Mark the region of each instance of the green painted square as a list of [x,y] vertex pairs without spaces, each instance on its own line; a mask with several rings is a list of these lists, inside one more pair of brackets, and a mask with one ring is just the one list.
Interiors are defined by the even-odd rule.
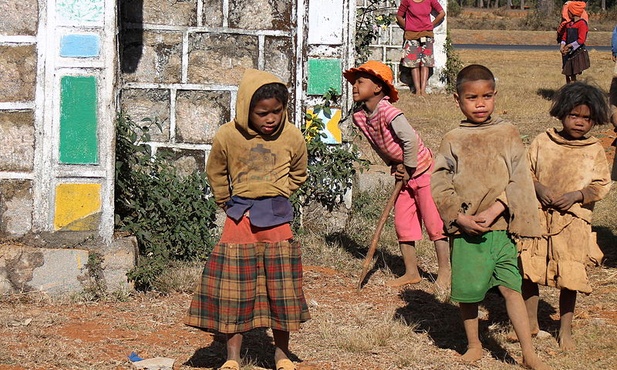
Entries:
[[341,62],[339,59],[308,59],[308,84],[307,93],[310,95],[322,95],[326,93],[329,88],[334,88],[339,94],[341,90],[342,75]]
[[64,76],[61,80],[60,128],[59,159],[61,163],[70,164],[98,164],[97,105],[97,82],[95,76]]

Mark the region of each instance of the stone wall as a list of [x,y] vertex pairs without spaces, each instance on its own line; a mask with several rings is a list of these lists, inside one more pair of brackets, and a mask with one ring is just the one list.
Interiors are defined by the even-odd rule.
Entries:
[[116,0],[0,0],[0,154],[0,294],[37,290],[57,293],[84,286],[84,276],[88,277],[87,264],[94,251],[101,256],[105,283],[113,291],[127,286],[125,272],[135,264],[136,248],[134,240],[113,238],[114,130],[116,107]]
[[115,107],[114,89],[116,72],[115,0],[27,0],[18,2],[2,0],[0,6],[3,15],[0,21],[0,142],[2,147],[0,157],[0,237],[19,237],[36,234],[41,235],[63,231],[80,232],[84,238],[98,238],[110,244],[113,232],[113,143]]
[[196,169],[203,170],[212,139],[219,125],[231,120],[234,114],[237,86],[245,68],[265,69],[281,77],[291,87],[298,83],[296,69],[296,3],[283,0],[227,1],[199,0],[171,1],[130,0],[120,3],[120,109],[134,120],[139,121],[145,118],[159,118],[164,131],[153,133],[152,145],[155,150],[168,149],[176,151],[179,159],[191,157],[187,162]]
[[32,229],[33,184],[35,161],[35,103],[37,72],[37,58],[36,37],[38,25],[39,6],[36,0],[26,0],[18,2],[2,0],[0,4],[0,40],[0,149],[0,221],[0,235],[13,234],[23,235]]
[[[372,53],[370,59],[380,60],[390,66],[393,70],[397,87],[404,89],[409,81],[404,79],[401,82],[400,75],[399,65],[402,54],[403,31],[395,22],[379,32],[379,37],[371,46]],[[439,0],[440,4],[446,12],[446,17],[442,23],[434,29],[435,40],[434,47],[435,65],[428,83],[428,92],[443,92],[445,88],[445,82],[440,80],[440,76],[446,65],[446,59],[445,44],[447,33],[447,0]],[[388,7],[390,1],[384,1],[384,6],[377,11],[380,13],[385,13],[395,16],[397,12],[400,1],[396,0],[396,7]],[[357,7],[366,7],[370,0],[356,0]]]
[[[218,127],[234,117],[238,83],[246,67],[272,71],[286,82],[291,92],[290,117],[300,127],[303,115],[330,87],[344,95],[342,110],[347,108],[347,85],[342,82],[341,71],[353,65],[353,27],[355,4],[350,0],[156,0],[0,0],[0,117],[0,242],[17,240],[23,244],[2,244],[10,253],[0,255],[0,286],[9,289],[39,289],[75,286],[64,280],[22,284],[7,274],[8,270],[29,266],[24,276],[64,276],[58,271],[48,270],[60,256],[68,261],[67,270],[83,273],[86,251],[96,251],[115,263],[108,270],[124,271],[134,263],[135,247],[133,240],[114,239],[113,210],[115,118],[120,109],[137,122],[145,118],[158,118],[164,129],[153,135],[150,145],[155,150],[173,151],[182,171],[203,170],[212,139]],[[38,255],[37,247],[43,255],[35,267],[25,261],[32,255]],[[110,279],[122,279],[122,274],[114,272]],[[340,143],[340,133],[334,121],[335,132]]]

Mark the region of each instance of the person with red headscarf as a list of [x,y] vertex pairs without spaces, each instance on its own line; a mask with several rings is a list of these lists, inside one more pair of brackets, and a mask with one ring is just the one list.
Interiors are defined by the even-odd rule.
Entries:
[[[560,43],[566,24],[572,20],[568,13],[568,4],[573,1],[567,1],[562,5],[561,16],[561,20],[559,25],[557,29],[557,43]],[[589,16],[585,9],[583,11],[580,18],[584,19],[589,24]]]
[[586,20],[581,16],[585,10],[586,3],[582,1],[571,1],[567,3],[567,11],[570,21],[566,24],[560,40],[560,50],[563,57],[562,64],[562,72],[566,77],[566,84],[576,80],[576,76],[580,74],[590,67],[589,56],[584,44],[587,38],[588,30],[588,25]]

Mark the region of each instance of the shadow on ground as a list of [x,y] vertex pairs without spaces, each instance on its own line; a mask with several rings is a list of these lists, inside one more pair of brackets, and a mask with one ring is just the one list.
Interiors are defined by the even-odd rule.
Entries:
[[[241,355],[244,362],[263,368],[275,368],[274,355],[275,349],[272,336],[270,336],[265,328],[260,328],[248,332],[244,334]],[[217,334],[212,342],[209,346],[198,349],[183,365],[200,368],[211,368],[218,369],[225,362],[226,354],[226,337],[222,334]],[[302,362],[302,360],[292,353],[290,359],[295,362]]]
[[596,227],[594,225],[593,229],[597,234],[597,242],[604,255],[603,265],[608,268],[617,268],[617,248],[614,246],[617,245],[617,236],[613,234],[612,230],[610,228],[602,226]]
[[[407,289],[401,292],[400,297],[407,305],[395,311],[395,319],[401,319],[409,325],[414,327],[414,331],[418,333],[427,333],[438,348],[456,350],[460,355],[466,352],[467,340],[460,316],[459,308],[454,304],[438,300],[433,294],[420,290]],[[493,358],[511,364],[517,363],[499,342],[494,331],[493,326],[510,328],[504,300],[498,290],[494,288],[487,293],[485,300],[481,303],[480,308],[485,314],[480,317],[479,324],[480,335],[483,346]],[[539,306],[539,319],[541,327],[554,335],[558,329],[558,321],[552,320],[551,316],[556,310],[545,301],[541,300]]]
[[[405,267],[400,254],[395,254],[378,247],[374,253],[374,263],[362,282],[363,286],[370,278],[373,274],[382,269],[390,270],[395,276],[402,276],[405,272]],[[327,235],[325,239],[327,243],[339,245],[348,253],[353,257],[359,259],[364,260],[368,252],[369,248],[361,245],[353,238],[345,232],[337,232]],[[436,281],[437,275],[430,273],[419,268],[419,271],[422,278],[432,282]]]

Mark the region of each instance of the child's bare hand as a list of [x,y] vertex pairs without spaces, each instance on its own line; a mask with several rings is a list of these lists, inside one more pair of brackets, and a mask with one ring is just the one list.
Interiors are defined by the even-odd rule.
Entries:
[[560,48],[562,55],[565,55],[569,53],[572,47],[571,45],[562,45]]
[[552,205],[555,209],[559,210],[564,211],[568,210],[574,203],[583,201],[583,194],[579,191],[572,191],[574,192],[569,192],[562,195],[553,201]]
[[502,214],[506,207],[501,201],[495,201],[492,205],[483,211],[473,216],[474,219],[477,224],[483,227],[488,228],[492,225],[497,218]]
[[477,224],[483,227],[487,228],[491,226],[497,217],[499,215],[496,215],[488,210],[479,213],[473,217],[476,223]]
[[392,165],[391,171],[394,175],[397,180],[402,180],[406,182],[410,179],[415,169],[408,167],[403,164]]
[[483,225],[486,223],[486,219],[482,217],[478,216],[473,216],[462,214],[458,214],[456,221],[458,225],[460,230],[464,233],[473,236],[480,235],[489,231],[490,229]]
[[536,195],[542,206],[547,207],[552,205],[554,196],[549,188],[539,182],[536,181],[534,184]]

